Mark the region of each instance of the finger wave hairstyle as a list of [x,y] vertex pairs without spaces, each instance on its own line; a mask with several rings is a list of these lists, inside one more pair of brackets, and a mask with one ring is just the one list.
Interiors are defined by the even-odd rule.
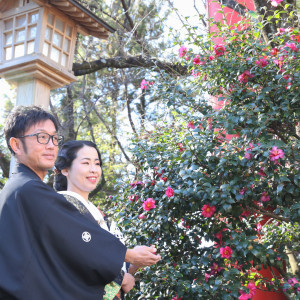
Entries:
[[67,179],[61,172],[62,170],[66,168],[70,168],[74,159],[76,159],[78,151],[84,147],[85,146],[91,147],[96,149],[99,158],[100,164],[100,166],[102,166],[102,162],[100,153],[95,143],[91,142],[92,141],[78,140],[71,140],[65,143],[64,143],[60,150],[59,150],[57,158],[55,165],[55,169],[54,186],[55,190],[59,191],[63,191],[67,190]]

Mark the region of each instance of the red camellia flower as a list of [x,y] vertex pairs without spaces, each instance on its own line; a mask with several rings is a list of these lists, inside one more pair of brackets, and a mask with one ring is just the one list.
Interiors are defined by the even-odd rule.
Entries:
[[215,206],[210,206],[207,204],[202,207],[202,211],[201,215],[205,217],[207,217],[207,218],[212,216],[216,210]]
[[277,162],[278,160],[279,159],[284,157],[284,153],[283,150],[279,149],[278,150],[276,146],[273,146],[271,151],[270,149],[270,152],[269,157],[271,161],[273,161]]
[[143,202],[143,208],[145,211],[149,211],[154,208],[156,208],[155,204],[155,200],[152,198],[148,198],[147,200]]
[[242,74],[238,76],[238,80],[242,83],[247,83],[250,77],[251,78],[255,76],[249,72],[251,71],[247,70],[242,73]]
[[141,87],[142,91],[143,89],[147,90],[149,84],[144,78],[141,82]]
[[292,35],[291,37],[291,40],[298,42],[300,42],[300,34],[296,35]]
[[232,250],[229,246],[225,246],[227,247],[221,247],[220,249],[220,253],[222,258],[227,258],[228,260],[231,256],[233,251]]
[[215,56],[218,57],[223,55],[225,51],[226,50],[224,46],[220,44],[215,44],[217,45],[214,45],[213,49],[215,53]]
[[168,198],[172,197],[173,195],[174,197],[174,190],[170,187],[168,187],[165,193]]
[[200,55],[196,55],[194,59],[193,60],[193,64],[196,65],[203,65],[206,63],[200,60]]
[[260,199],[262,202],[266,202],[270,201],[270,198],[267,192],[263,192]]
[[259,59],[257,62],[256,60],[256,65],[262,67],[264,67],[268,65],[268,62],[266,58],[263,58]]
[[279,52],[278,48],[274,47],[276,48],[272,48],[270,54],[273,56],[277,56],[278,52]]
[[187,48],[185,46],[181,46],[179,49],[179,57],[183,57],[186,53],[187,52]]
[[264,171],[264,167],[261,167],[259,172],[257,173],[262,177],[266,176],[265,172]]

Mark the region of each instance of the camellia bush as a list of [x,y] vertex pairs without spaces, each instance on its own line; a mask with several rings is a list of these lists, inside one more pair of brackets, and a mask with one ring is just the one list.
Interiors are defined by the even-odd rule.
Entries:
[[[115,211],[119,216],[122,229],[129,239],[128,244],[134,245],[138,244],[155,245],[163,259],[157,265],[141,270],[136,274],[137,281],[136,288],[129,294],[128,299],[251,299],[260,290],[284,293],[288,299],[300,299],[299,266],[300,173],[299,162],[300,60],[300,29],[291,27],[286,16],[286,26],[281,28],[266,42],[262,40],[262,24],[259,17],[252,13],[247,20],[233,26],[216,23],[223,42],[215,43],[218,33],[198,37],[192,29],[185,42],[180,45],[178,59],[189,68],[192,76],[179,78],[170,77],[145,79],[142,85],[143,92],[164,98],[172,114],[170,121],[157,125],[154,131],[143,138],[134,140],[131,148],[137,168],[136,180],[123,185],[120,195],[115,198]],[[268,20],[273,22],[278,17],[278,10]],[[264,268],[272,275],[267,277],[260,274]],[[213,108],[212,99],[220,105],[219,109]],[[296,17],[291,13],[290,18]]]

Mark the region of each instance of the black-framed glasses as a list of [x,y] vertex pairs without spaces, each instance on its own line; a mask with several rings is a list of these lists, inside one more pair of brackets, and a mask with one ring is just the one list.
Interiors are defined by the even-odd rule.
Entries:
[[22,138],[36,136],[37,140],[38,143],[43,144],[48,144],[51,137],[52,142],[55,146],[59,146],[63,143],[64,137],[56,134],[55,135],[51,135],[47,133],[35,133],[37,134],[33,134],[22,136],[16,137],[18,138]]

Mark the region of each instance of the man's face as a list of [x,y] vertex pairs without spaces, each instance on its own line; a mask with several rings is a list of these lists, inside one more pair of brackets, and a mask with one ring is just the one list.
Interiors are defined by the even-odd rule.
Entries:
[[[19,143],[20,147],[18,153],[16,153],[17,158],[20,163],[22,163],[31,169],[43,180],[44,177],[49,169],[53,168],[57,156],[58,150],[58,146],[53,145],[51,137],[48,144],[42,144],[38,143],[36,136],[27,137],[20,139],[21,143]],[[39,133],[47,133],[51,135],[57,134],[54,124],[51,120],[45,120],[47,121],[42,121],[30,127],[24,134],[24,136],[27,135]]]

